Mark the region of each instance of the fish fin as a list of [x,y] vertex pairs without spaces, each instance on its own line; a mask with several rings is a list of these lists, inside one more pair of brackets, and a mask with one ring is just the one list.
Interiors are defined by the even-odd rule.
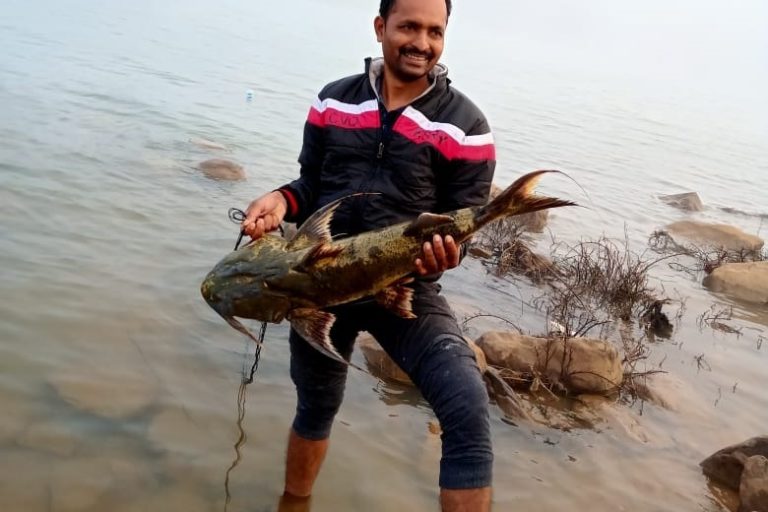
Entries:
[[384,308],[402,318],[409,319],[413,319],[417,317],[412,311],[412,302],[414,290],[406,285],[402,280],[382,290],[375,295],[376,302],[384,307]]
[[336,257],[344,250],[343,246],[323,242],[315,245],[304,257],[298,265],[299,268],[306,269],[318,261],[325,258]]
[[300,308],[292,311],[290,317],[291,326],[295,329],[298,334],[303,338],[314,348],[325,355],[345,365],[351,366],[365,372],[362,368],[346,360],[338,351],[331,341],[330,336],[330,331],[336,318],[332,313],[316,309],[306,308]]
[[332,237],[330,230],[330,223],[336,210],[344,200],[353,197],[363,195],[378,195],[378,193],[356,193],[345,196],[330,203],[324,206],[311,215],[301,226],[286,247],[287,250],[292,251],[306,248],[321,242],[330,242]]
[[251,339],[256,342],[257,346],[261,346],[262,342],[257,339],[240,321],[233,317],[229,316],[222,316],[227,323],[235,329],[245,335]]
[[557,198],[534,195],[533,191],[540,178],[546,173],[556,173],[565,174],[560,171],[554,170],[538,170],[526,174],[520,177],[488,204],[481,208],[476,219],[477,223],[482,225],[501,217],[522,214],[552,208],[567,206],[576,206],[574,202]]
[[430,213],[422,213],[408,226],[406,228],[403,234],[406,236],[411,236],[419,234],[423,230],[437,226],[450,223],[453,221],[452,217],[446,215]]

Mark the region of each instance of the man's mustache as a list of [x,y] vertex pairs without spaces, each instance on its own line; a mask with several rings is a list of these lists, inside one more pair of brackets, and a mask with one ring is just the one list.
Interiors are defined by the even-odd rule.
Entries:
[[433,58],[432,52],[426,52],[418,49],[414,47],[405,47],[400,49],[400,55],[411,54],[422,56],[429,60]]

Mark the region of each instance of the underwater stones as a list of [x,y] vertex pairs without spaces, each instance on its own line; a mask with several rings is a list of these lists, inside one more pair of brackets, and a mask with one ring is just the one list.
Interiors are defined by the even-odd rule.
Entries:
[[762,304],[768,304],[768,261],[758,261],[760,262],[728,263],[717,268],[704,278],[703,284],[713,292],[722,292],[744,301]]
[[703,473],[713,481],[730,489],[738,491],[746,461],[751,457],[757,456],[768,457],[768,436],[758,436],[738,444],[732,445],[715,452],[700,463]]
[[30,421],[30,415],[31,411],[28,403],[13,395],[0,389],[0,410],[4,412],[0,416],[0,445],[14,441],[19,434],[23,431],[25,427]]
[[[531,212],[500,220],[499,222],[511,223],[519,227],[521,230],[534,233],[539,233],[543,232],[548,222],[549,210],[541,210],[539,211]],[[489,197],[489,201],[498,196],[504,189],[492,183]]]
[[198,164],[197,168],[207,177],[214,180],[227,181],[240,181],[245,180],[247,176],[243,167],[235,162],[223,159],[209,159]]
[[697,244],[734,251],[760,251],[765,242],[757,236],[749,234],[736,227],[725,224],[716,224],[685,220],[670,224],[666,229],[675,238],[681,238]]
[[153,403],[158,391],[154,377],[138,369],[128,371],[97,366],[85,368],[71,368],[51,377],[49,381],[62,399],[76,409],[109,419],[124,419],[139,414]]
[[50,469],[47,459],[38,454],[27,451],[5,450],[0,458],[0,511],[49,512],[48,479]]
[[401,384],[412,385],[412,381],[404,371],[395,363],[378,343],[373,336],[367,333],[363,333],[356,339],[356,346],[359,347],[366,361],[368,369],[377,377],[386,381],[393,381]]
[[614,391],[621,385],[623,378],[623,371],[618,350],[607,341],[584,338],[557,339],[539,338],[511,332],[487,332],[476,340],[477,345],[482,349],[490,365],[499,366],[524,375],[536,376],[561,385],[570,392],[602,394]]
[[203,138],[199,137],[194,137],[189,139],[190,143],[204,149],[212,150],[225,151],[229,149],[226,146],[220,143]]
[[60,456],[67,457],[73,455],[77,447],[77,440],[73,433],[69,432],[59,424],[52,421],[40,421],[30,425],[19,437],[17,441],[19,445]]
[[761,456],[753,456],[746,460],[740,481],[739,494],[741,504],[739,512],[768,512],[768,458]]
[[206,457],[211,453],[215,453],[219,438],[217,438],[215,429],[207,429],[203,419],[197,419],[190,416],[185,410],[175,407],[163,409],[163,410],[155,414],[148,429],[148,437],[155,447],[169,454],[172,458],[193,459],[197,457]]
[[703,211],[704,207],[700,198],[696,192],[687,192],[683,193],[660,196],[659,199],[666,204],[687,212],[696,212]]

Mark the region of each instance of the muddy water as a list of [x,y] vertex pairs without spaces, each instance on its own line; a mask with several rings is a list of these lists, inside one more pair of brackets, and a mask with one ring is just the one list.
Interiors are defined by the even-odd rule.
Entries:
[[[4,2],[0,19],[0,276],[3,298],[0,315],[0,511],[179,510],[273,510],[281,487],[283,445],[296,400],[288,377],[287,326],[271,326],[256,381],[245,389],[245,407],[238,409],[238,390],[253,349],[204,305],[197,290],[201,276],[233,245],[236,231],[225,212],[295,176],[301,128],[309,103],[323,82],[359,70],[364,56],[378,53],[369,25],[376,6],[349,1],[266,6],[247,2],[133,2],[123,5],[76,0],[64,2]],[[765,10],[760,2],[646,2],[641,10],[595,1],[587,10],[562,2],[538,9],[490,0],[455,6],[445,58],[456,84],[485,109],[498,137],[498,183],[506,184],[524,170],[552,166],[569,171],[589,197],[566,180],[549,180],[545,190],[581,201],[587,208],[557,212],[537,247],[548,251],[551,236],[567,241],[602,235],[625,238],[639,251],[652,230],[686,215],[658,202],[657,194],[697,190],[708,208],[693,218],[728,222],[765,237],[768,148]],[[709,488],[696,463],[719,447],[765,432],[768,416],[766,385],[768,310],[707,293],[698,280],[659,264],[654,270],[654,284],[670,295],[686,297],[686,311],[672,339],[653,343],[647,366],[668,371],[671,409],[645,404],[607,406],[590,416],[589,427],[510,426],[494,408],[496,510],[721,510],[718,493]],[[427,428],[434,417],[418,393],[353,372],[334,433],[334,445],[317,486],[313,510],[434,510],[440,441]],[[461,318],[478,311],[503,316],[534,332],[544,329],[544,317],[529,305],[538,291],[524,281],[492,277],[478,261],[468,260],[443,283]],[[247,182],[214,182],[194,168],[198,161],[225,157],[246,166]],[[733,307],[738,336],[699,327],[697,318],[715,303]],[[470,336],[494,325],[476,319],[466,326]]]

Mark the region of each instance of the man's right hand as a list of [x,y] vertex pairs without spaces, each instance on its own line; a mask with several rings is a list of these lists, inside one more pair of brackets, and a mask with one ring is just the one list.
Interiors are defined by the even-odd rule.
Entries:
[[266,233],[270,232],[278,228],[286,213],[288,207],[287,202],[283,194],[277,191],[273,191],[258,198],[251,202],[246,211],[246,216],[241,225],[242,230],[253,239],[257,239],[261,237]]

